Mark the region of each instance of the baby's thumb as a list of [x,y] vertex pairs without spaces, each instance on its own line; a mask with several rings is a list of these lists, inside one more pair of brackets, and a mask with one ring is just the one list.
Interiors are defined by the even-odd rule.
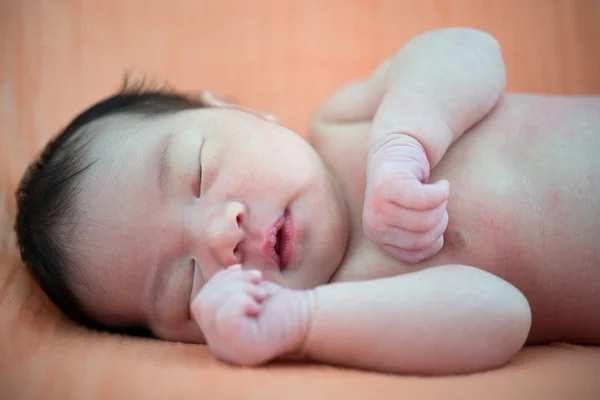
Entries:
[[448,180],[444,179],[437,181],[434,185],[438,186],[446,195],[449,195],[450,189],[450,184]]
[[259,284],[267,290],[267,294],[268,296],[272,296],[274,295],[282,289],[281,286],[278,285],[274,283],[264,280]]

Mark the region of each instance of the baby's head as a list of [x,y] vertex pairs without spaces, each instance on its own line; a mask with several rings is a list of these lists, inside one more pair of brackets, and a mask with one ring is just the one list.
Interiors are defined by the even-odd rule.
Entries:
[[190,315],[189,303],[205,282],[221,269],[236,263],[263,271],[264,278],[290,288],[307,288],[326,283],[339,265],[347,244],[348,226],[346,205],[327,168],[313,148],[299,136],[272,121],[209,96],[194,98],[167,91],[128,88],[96,104],[75,118],[44,150],[39,160],[30,166],[17,192],[18,210],[16,226],[22,257],[49,297],[69,316],[79,322],[97,328],[115,330],[145,327],[161,338],[194,342],[203,339]]

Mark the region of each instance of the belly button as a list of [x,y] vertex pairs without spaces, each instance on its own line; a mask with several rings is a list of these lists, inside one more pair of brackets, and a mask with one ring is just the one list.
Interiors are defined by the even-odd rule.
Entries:
[[456,249],[466,249],[469,243],[469,239],[466,233],[461,229],[454,229],[448,230],[446,235],[449,243]]

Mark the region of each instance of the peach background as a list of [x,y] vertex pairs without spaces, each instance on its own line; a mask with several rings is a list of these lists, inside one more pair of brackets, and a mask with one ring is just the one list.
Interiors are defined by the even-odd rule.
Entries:
[[70,0],[0,0],[0,7],[0,85],[2,89],[0,108],[1,147],[11,149],[8,159],[3,157],[2,169],[9,168],[10,182],[18,179],[29,157],[52,135],[82,108],[118,88],[126,70],[137,76],[146,75],[160,82],[168,81],[181,89],[211,88],[234,96],[246,105],[275,112],[287,126],[303,133],[313,111],[324,98],[342,83],[368,73],[377,63],[397,50],[404,41],[418,32],[443,26],[464,25],[485,29],[495,35],[502,44],[507,62],[509,90],[551,93],[600,93],[600,1],[592,0],[259,0],[108,0],[102,1]]
[[[169,398],[168,393],[186,394],[185,386],[191,382],[201,386],[197,393],[227,394],[274,395],[280,385],[259,393],[257,386],[274,376],[283,386],[300,388],[314,395],[375,393],[376,397],[411,390],[413,395],[457,394],[469,388],[492,394],[539,396],[574,394],[593,395],[589,379],[600,370],[600,353],[575,352],[588,363],[578,364],[568,357],[569,346],[541,355],[527,349],[514,367],[474,381],[404,379],[399,387],[395,378],[349,372],[329,377],[330,367],[304,372],[305,384],[298,384],[294,367],[253,373],[233,372],[239,384],[218,386],[219,379],[230,379],[230,371],[210,360],[204,349],[86,335],[66,323],[27,277],[16,257],[10,227],[12,223],[14,187],[30,159],[52,135],[84,107],[117,89],[126,71],[188,90],[210,88],[233,96],[245,105],[276,113],[285,124],[303,134],[317,105],[340,84],[364,75],[411,36],[421,31],[444,26],[471,26],[488,30],[501,41],[508,66],[508,90],[567,94],[600,93],[600,1],[592,0],[225,0],[0,0],[0,398],[11,398],[91,398],[90,389],[100,399],[110,394],[145,393],[145,398]],[[549,360],[534,375],[545,378],[543,384],[528,388],[527,363],[532,359]],[[332,393],[333,384],[342,382],[351,385]],[[187,369],[197,357],[206,361],[192,370]],[[157,389],[148,386],[148,381],[168,383]],[[575,384],[569,372],[585,380]],[[348,382],[370,385],[356,388]],[[302,390],[291,397],[302,397]]]

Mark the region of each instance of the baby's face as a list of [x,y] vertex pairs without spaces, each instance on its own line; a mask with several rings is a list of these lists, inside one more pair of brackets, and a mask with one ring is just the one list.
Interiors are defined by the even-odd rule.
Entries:
[[102,130],[89,145],[89,161],[97,160],[88,171],[78,201],[83,228],[78,231],[75,246],[80,271],[73,278],[76,293],[88,311],[103,322],[116,325],[131,323],[145,324],[161,338],[193,342],[202,341],[202,335],[189,313],[190,302],[208,280],[219,270],[235,263],[261,270],[265,279],[293,288],[308,288],[328,282],[340,263],[347,245],[348,225],[346,206],[327,169],[313,148],[298,136],[279,125],[242,111],[227,109],[198,109],[162,117],[114,116],[97,122],[89,129]]

